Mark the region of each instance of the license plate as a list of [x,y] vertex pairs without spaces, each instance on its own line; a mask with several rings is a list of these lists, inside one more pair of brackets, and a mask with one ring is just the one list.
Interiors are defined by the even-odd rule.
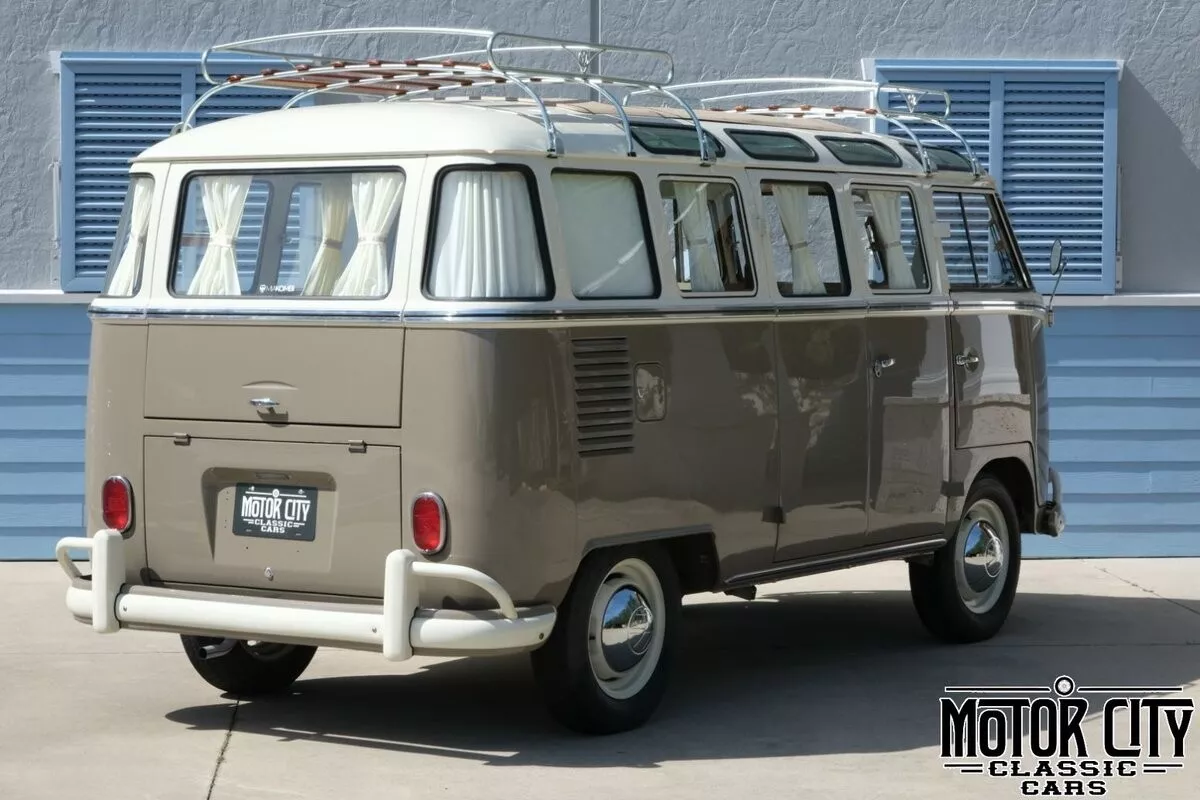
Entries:
[[290,540],[311,541],[315,540],[317,493],[316,488],[275,486],[259,484],[236,484],[235,505],[231,532],[237,535]]

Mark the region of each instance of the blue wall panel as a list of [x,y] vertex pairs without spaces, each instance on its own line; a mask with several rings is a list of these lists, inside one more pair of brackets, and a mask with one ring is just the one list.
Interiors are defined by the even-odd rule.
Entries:
[[1024,537],[1028,556],[1200,556],[1200,307],[1069,307],[1058,310],[1047,343],[1052,435],[1051,456],[1062,477],[1068,528],[1062,538]]
[[0,304],[0,559],[51,558],[57,537],[82,534],[82,520],[84,415],[90,334],[85,305],[74,304],[24,305]]
[[[1047,344],[1051,398],[1052,456],[1063,478],[1068,529],[1062,538],[1025,536],[1027,556],[1200,556],[1200,308],[1059,308]],[[82,532],[83,444],[89,326],[84,305],[0,305],[0,559],[51,558],[56,538]]]

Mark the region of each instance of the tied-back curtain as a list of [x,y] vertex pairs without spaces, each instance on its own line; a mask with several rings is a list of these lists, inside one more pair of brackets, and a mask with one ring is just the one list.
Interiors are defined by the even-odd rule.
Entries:
[[344,176],[337,176],[322,182],[319,193],[320,202],[321,240],[306,278],[303,290],[303,295],[329,296],[343,270],[343,258],[342,247],[352,206],[349,182]]
[[578,297],[648,297],[654,293],[652,272],[636,190],[630,178],[618,175],[555,173],[552,178],[563,231],[574,293]]
[[781,221],[789,245],[791,278],[793,283],[793,293],[807,295],[826,294],[826,289],[809,250],[808,235],[809,218],[808,207],[808,186],[794,184],[771,184],[779,208]]
[[357,245],[344,270],[335,283],[332,294],[341,297],[378,297],[386,293],[388,281],[386,240],[400,208],[405,182],[403,174],[398,172],[356,173],[352,175],[351,192],[358,237]]
[[209,230],[209,238],[201,262],[187,290],[187,294],[210,296],[237,295],[241,293],[236,257],[235,244],[251,182],[251,176],[220,175],[199,177],[204,212]]
[[540,246],[526,179],[521,172],[489,170],[455,170],[445,176],[442,182],[430,290],[436,298],[532,298],[545,296],[547,290]]
[[917,287],[914,272],[905,255],[901,242],[901,194],[890,191],[868,191],[877,230],[883,241],[884,257],[888,287],[894,289],[909,289]]
[[138,281],[143,263],[153,192],[153,180],[147,177],[139,177],[132,180],[128,230],[121,255],[105,293],[111,296],[132,296]]
[[681,210],[678,220],[688,254],[691,271],[691,290],[698,292],[722,292],[725,288],[715,242],[707,198],[707,184],[702,183],[681,182],[673,184],[674,195]]

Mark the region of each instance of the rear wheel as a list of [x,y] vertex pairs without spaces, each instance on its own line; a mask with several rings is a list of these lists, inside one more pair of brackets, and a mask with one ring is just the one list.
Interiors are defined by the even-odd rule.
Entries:
[[182,635],[183,647],[193,667],[201,677],[216,688],[236,695],[249,696],[279,692],[290,686],[307,668],[316,651],[316,647],[241,640],[233,643],[227,653],[205,658],[204,647],[216,647],[226,640],[219,638]]
[[585,559],[561,608],[555,627],[545,645],[532,653],[534,674],[550,713],[564,726],[582,733],[603,734],[625,731],[641,726],[655,711],[666,689],[667,677],[678,636],[681,596],[677,574],[667,554],[658,544],[597,551]]
[[985,475],[976,482],[966,500],[964,513],[952,540],[934,555],[930,563],[909,563],[909,577],[913,601],[921,621],[934,635],[945,641],[960,643],[980,641],[993,637],[1004,624],[1014,600],[1020,571],[1021,543],[1015,507],[1008,491],[998,479]]

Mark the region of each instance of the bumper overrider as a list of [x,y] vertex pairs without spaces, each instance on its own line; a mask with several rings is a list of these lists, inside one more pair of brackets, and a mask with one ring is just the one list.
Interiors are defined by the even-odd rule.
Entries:
[[[380,651],[388,661],[402,661],[416,654],[465,655],[535,649],[549,637],[557,612],[549,605],[517,609],[509,595],[495,580],[477,570],[457,565],[417,561],[414,553],[402,548],[389,553],[384,563],[384,590],[381,604],[343,604],[125,585],[124,538],[115,530],[103,529],[90,538],[74,537],[59,540],[55,557],[71,581],[65,604],[78,621],[89,622],[97,633],[114,633],[124,628]],[[497,610],[477,611],[421,609],[417,602],[419,584],[456,583],[468,583],[491,594]],[[91,577],[83,575],[69,556],[71,550],[88,551],[91,564]]]
[[1066,523],[1061,504],[1061,487],[1059,475],[1053,467],[1048,469],[1051,488],[1051,498],[1038,509],[1036,522],[1036,532],[1057,537],[1064,531]]

